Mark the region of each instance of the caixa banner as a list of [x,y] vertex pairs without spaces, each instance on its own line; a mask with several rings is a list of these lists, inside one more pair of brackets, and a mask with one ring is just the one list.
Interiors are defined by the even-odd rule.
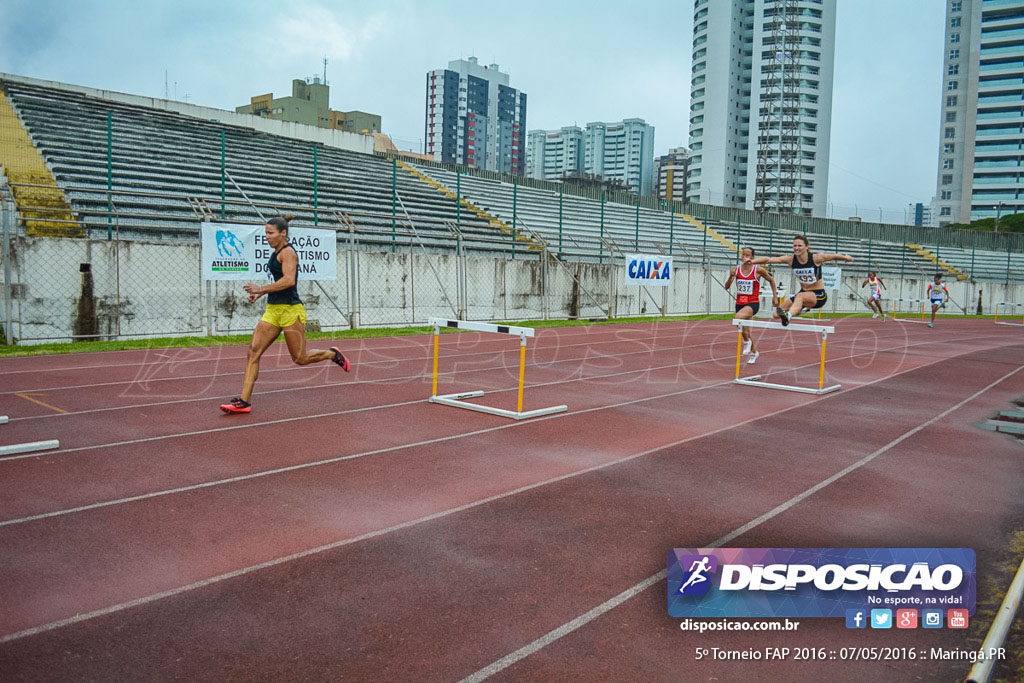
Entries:
[[[267,265],[274,250],[267,241],[264,226],[241,225],[203,222],[201,228],[201,257],[203,278],[207,280],[266,280],[269,276]],[[298,274],[299,280],[337,280],[336,232],[329,230],[291,227],[288,231],[289,242],[296,251],[299,261]]]
[[646,255],[636,254],[626,256],[625,284],[630,285],[661,286],[670,286],[672,281],[672,257],[663,255]]
[[848,610],[862,610],[902,608],[919,609],[965,609],[973,616],[976,597],[976,558],[973,550],[964,548],[677,548],[668,553],[667,589],[669,614],[674,617],[844,617]]

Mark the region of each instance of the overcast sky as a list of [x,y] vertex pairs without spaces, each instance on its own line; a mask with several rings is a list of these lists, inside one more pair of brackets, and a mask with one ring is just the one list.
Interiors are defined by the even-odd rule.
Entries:
[[[326,55],[332,108],[380,113],[384,128],[402,149],[417,149],[423,144],[425,73],[460,58],[476,55],[483,64],[495,62],[511,76],[511,85],[528,94],[528,130],[639,116],[655,127],[655,153],[687,144],[693,1],[654,0],[642,3],[450,1],[381,0],[375,3],[184,0],[173,2],[138,0],[0,0],[0,72],[163,98],[166,82],[170,98],[230,110],[257,94],[289,95],[291,80],[321,74]],[[901,221],[911,202],[929,202],[935,193],[944,36],[944,3],[940,0],[838,0],[829,200],[837,218],[858,213],[867,220]]]

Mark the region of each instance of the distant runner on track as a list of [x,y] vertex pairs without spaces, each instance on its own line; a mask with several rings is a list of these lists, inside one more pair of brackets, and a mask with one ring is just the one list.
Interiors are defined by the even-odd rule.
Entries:
[[942,273],[936,273],[933,282],[928,284],[926,291],[929,300],[931,304],[931,320],[927,326],[934,327],[936,313],[940,307],[944,308],[949,299],[949,292],[945,284],[941,282]]
[[873,312],[872,318],[875,319],[881,315],[883,323],[887,319],[881,303],[882,289],[887,288],[883,283],[881,278],[876,276],[875,272],[871,271],[866,279],[862,282],[862,288],[869,285],[868,306]]
[[220,410],[230,414],[251,412],[251,396],[258,376],[261,357],[283,331],[289,352],[295,364],[304,365],[330,360],[347,372],[351,369],[350,363],[337,346],[325,351],[307,351],[304,325],[308,317],[297,290],[298,255],[288,240],[289,216],[270,218],[265,225],[266,240],[274,250],[266,267],[274,279],[274,283],[261,286],[248,283],[244,288],[248,294],[247,301],[253,303],[266,293],[268,302],[265,313],[254,330],[248,351],[242,392],[240,396],[220,406]]

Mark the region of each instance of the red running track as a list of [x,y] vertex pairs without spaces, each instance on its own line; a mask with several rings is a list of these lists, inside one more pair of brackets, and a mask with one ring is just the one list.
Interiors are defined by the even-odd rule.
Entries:
[[[5,679],[116,678],[370,678],[450,680],[458,678],[668,680],[715,677],[721,680],[951,678],[965,675],[966,663],[696,662],[695,647],[874,645],[954,646],[963,640],[946,632],[914,632],[881,642],[877,633],[848,631],[836,620],[805,622],[797,633],[690,635],[666,614],[662,573],[668,548],[709,546],[963,546],[977,549],[980,575],[1004,551],[1013,521],[1021,517],[1024,459],[1016,441],[973,427],[1024,393],[1024,346],[1020,330],[978,321],[942,321],[937,328],[843,319],[829,342],[828,383],[842,382],[842,391],[820,397],[733,385],[735,331],[726,321],[543,329],[529,347],[526,409],[567,402],[569,412],[521,423],[428,403],[430,337],[364,339],[344,346],[355,367],[349,376],[329,365],[297,369],[278,345],[267,356],[250,416],[223,416],[215,406],[238,391],[244,352],[241,348],[166,350],[2,359],[0,413],[12,416],[0,443],[60,438],[60,451],[0,459],[0,667]],[[518,340],[473,333],[442,336],[442,391],[485,389],[489,405],[514,406]],[[816,339],[766,330],[757,371],[773,382],[816,384]]]

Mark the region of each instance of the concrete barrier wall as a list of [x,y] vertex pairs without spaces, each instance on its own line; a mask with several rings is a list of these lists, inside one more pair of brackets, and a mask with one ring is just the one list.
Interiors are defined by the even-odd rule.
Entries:
[[[300,281],[300,294],[308,308],[310,329],[343,329],[351,327],[424,325],[431,316],[489,320],[620,317],[696,314],[733,312],[733,297],[721,287],[729,274],[725,269],[675,268],[673,284],[668,288],[626,286],[621,263],[559,263],[536,254],[512,260],[473,255],[374,252],[353,250],[343,243],[339,248],[337,281]],[[12,242],[10,295],[13,337],[23,343],[70,340],[75,337],[119,338],[244,333],[250,331],[262,315],[263,303],[247,304],[241,282],[201,281],[199,245],[97,240],[16,237]],[[947,282],[953,301],[945,313],[976,312],[980,290],[984,313],[991,315],[997,302],[1024,302],[1024,285],[999,282]],[[825,312],[867,312],[862,275],[847,274],[840,292],[830,292]],[[887,312],[895,298],[924,298],[928,277],[918,275],[906,278],[885,278]],[[794,289],[790,270],[776,271],[787,292]],[[903,305],[904,313],[918,312],[919,305]],[[1018,315],[1022,309],[1003,310],[1002,315]],[[759,318],[771,315],[766,301]]]

